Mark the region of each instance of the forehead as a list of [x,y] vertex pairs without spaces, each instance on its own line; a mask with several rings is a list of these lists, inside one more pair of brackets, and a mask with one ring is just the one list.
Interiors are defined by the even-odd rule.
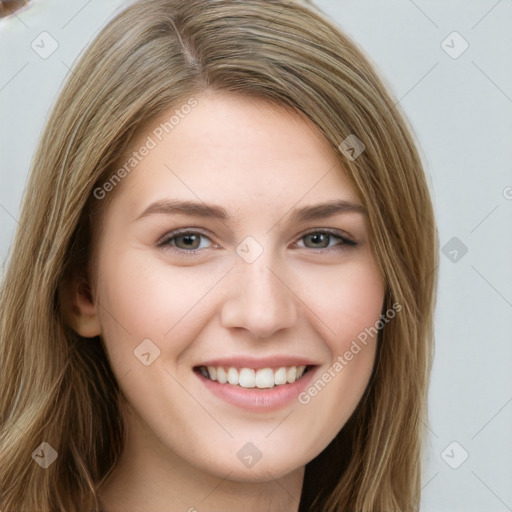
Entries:
[[195,107],[181,110],[179,104],[150,122],[136,135],[123,159],[125,164],[131,160],[137,160],[123,182],[124,195],[123,201],[129,202],[131,211],[140,212],[152,202],[175,198],[222,204],[243,214],[246,206],[257,204],[260,212],[281,206],[286,209],[297,203],[308,203],[337,199],[354,202],[360,202],[342,167],[337,153],[313,122],[297,112],[271,104],[259,98],[215,93],[203,94],[194,96]]

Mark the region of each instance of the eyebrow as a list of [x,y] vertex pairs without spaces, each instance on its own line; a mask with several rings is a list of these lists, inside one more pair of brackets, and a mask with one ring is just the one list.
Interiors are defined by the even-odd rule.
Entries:
[[[219,206],[199,202],[174,200],[159,200],[148,206],[136,220],[138,220],[153,214],[165,214],[170,215],[181,214],[207,218],[218,219],[224,221],[229,221],[230,216],[226,210]],[[290,222],[301,222],[325,218],[344,213],[359,213],[367,216],[367,210],[364,206],[345,200],[334,200],[323,203],[294,209],[288,214]]]

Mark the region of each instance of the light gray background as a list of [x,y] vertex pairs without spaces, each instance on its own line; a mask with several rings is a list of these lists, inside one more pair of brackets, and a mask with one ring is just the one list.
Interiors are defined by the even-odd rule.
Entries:
[[[410,120],[423,152],[437,215],[440,240],[446,254],[441,254],[439,293],[436,314],[436,354],[430,393],[430,434],[424,480],[422,507],[423,512],[512,512],[512,157],[512,0],[435,1],[419,0],[320,0],[316,3],[363,48],[385,79]],[[33,152],[47,114],[76,57],[110,17],[126,3],[120,0],[33,0],[32,5],[13,16],[0,20],[0,262],[6,259],[17,222],[20,201]],[[41,32],[48,32],[59,46],[48,58],[41,58],[30,45],[42,47]],[[458,55],[466,40],[468,49]],[[46,52],[52,41],[45,39]],[[463,39],[451,35],[455,30]]]

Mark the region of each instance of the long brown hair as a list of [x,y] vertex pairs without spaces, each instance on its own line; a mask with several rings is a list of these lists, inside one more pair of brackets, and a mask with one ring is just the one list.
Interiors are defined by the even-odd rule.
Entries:
[[[85,341],[66,325],[61,312],[59,289],[64,280],[87,264],[90,248],[91,217],[95,223],[93,191],[112,177],[116,164],[137,129],[194,94],[209,90],[256,96],[302,112],[316,124],[330,142],[367,210],[373,252],[386,283],[385,311],[398,302],[403,310],[379,332],[377,361],[368,387],[355,412],[330,445],[307,465],[299,511],[417,511],[419,507],[426,398],[433,348],[433,313],[436,292],[438,243],[433,210],[421,160],[405,118],[364,54],[333,23],[315,9],[297,1],[273,0],[151,0],[135,2],[110,22],[82,56],[58,98],[41,138],[25,193],[19,224],[1,291],[1,415],[2,502],[4,511],[79,512],[98,510],[97,489],[114,468],[123,447],[123,427],[118,409],[119,390],[100,339]],[[33,461],[32,454],[45,441],[57,452],[57,459],[45,469]],[[352,134],[366,146],[356,159],[338,145]]]

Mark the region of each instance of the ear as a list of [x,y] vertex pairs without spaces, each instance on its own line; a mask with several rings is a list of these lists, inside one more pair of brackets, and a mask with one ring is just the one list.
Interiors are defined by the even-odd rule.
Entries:
[[82,275],[76,276],[63,280],[59,288],[60,303],[63,315],[66,322],[76,333],[85,338],[92,338],[101,334],[101,325],[99,319],[97,307],[88,278]]

